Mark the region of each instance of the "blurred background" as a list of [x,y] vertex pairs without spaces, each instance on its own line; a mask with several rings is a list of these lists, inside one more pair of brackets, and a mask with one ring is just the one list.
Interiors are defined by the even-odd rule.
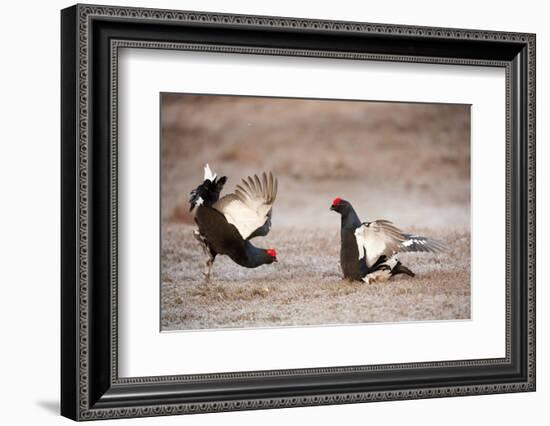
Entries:
[[286,225],[307,227],[334,226],[335,219],[328,209],[332,199],[338,196],[352,202],[363,221],[381,218],[390,219],[403,226],[470,229],[470,108],[466,105],[418,104],[265,98],[226,96],[163,94],[161,100],[162,220],[169,222],[192,223],[192,216],[188,212],[188,194],[202,180],[204,164],[208,162],[214,171],[229,178],[224,191],[232,191],[243,176],[272,170],[279,180],[279,192],[274,211],[274,226]]

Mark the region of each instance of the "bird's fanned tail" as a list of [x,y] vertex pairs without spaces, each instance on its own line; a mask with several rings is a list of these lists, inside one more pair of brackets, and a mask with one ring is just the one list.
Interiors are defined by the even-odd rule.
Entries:
[[218,201],[220,194],[227,179],[225,176],[219,177],[211,170],[207,163],[204,169],[204,179],[203,183],[191,191],[189,200],[190,206],[190,212],[197,206],[204,205],[210,206]]
[[391,275],[393,276],[399,274],[405,274],[411,276],[409,277],[414,277],[415,273],[413,272],[399,261],[397,261],[395,265],[391,270]]

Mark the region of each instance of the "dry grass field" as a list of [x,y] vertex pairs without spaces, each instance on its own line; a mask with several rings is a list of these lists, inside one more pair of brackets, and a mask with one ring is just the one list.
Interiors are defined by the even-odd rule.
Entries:
[[[465,106],[292,100],[232,97],[171,95],[162,96],[161,170],[162,246],[161,251],[161,329],[172,330],[409,321],[466,319],[470,317],[470,180],[469,108]],[[207,161],[218,174],[229,176],[224,193],[232,191],[242,176],[271,170],[279,178],[279,191],[273,213],[273,228],[267,237],[253,240],[256,246],[277,249],[279,263],[246,270],[222,255],[216,259],[211,282],[204,284],[201,273],[206,258],[192,234],[195,227],[187,203],[189,191],[201,183],[203,166]],[[446,243],[448,251],[442,254],[413,253],[399,255],[400,260],[417,274],[414,278],[399,276],[385,283],[366,284],[341,281],[339,266],[339,216],[327,209],[336,195],[351,201],[362,220],[389,219],[404,230],[440,239]]]

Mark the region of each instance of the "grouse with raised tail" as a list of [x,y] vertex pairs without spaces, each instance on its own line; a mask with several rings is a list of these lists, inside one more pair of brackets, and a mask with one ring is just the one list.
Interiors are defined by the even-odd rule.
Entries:
[[195,238],[199,241],[208,257],[206,265],[205,278],[208,283],[214,261],[217,255],[227,255],[236,263],[244,267],[253,268],[266,264],[270,264],[277,261],[276,249],[263,249],[255,246],[249,241],[253,238],[267,235],[271,227],[272,208],[277,194],[277,179],[271,174],[262,173],[261,178],[256,175],[242,180],[234,192],[220,198],[220,194],[228,177],[218,177],[207,164],[204,169],[204,182],[190,193],[190,211],[196,208],[195,221],[198,226],[198,231],[194,231]]

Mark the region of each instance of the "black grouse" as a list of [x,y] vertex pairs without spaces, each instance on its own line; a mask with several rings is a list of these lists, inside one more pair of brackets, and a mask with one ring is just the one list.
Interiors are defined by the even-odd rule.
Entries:
[[199,229],[193,233],[208,256],[208,260],[206,264],[205,279],[209,281],[212,266],[217,255],[227,255],[235,262],[243,267],[254,268],[266,264],[270,264],[277,261],[275,249],[264,249],[256,247],[249,241],[253,238],[267,235],[271,226],[272,208],[277,192],[277,180],[270,172],[268,177],[264,171],[260,179],[257,175],[243,179],[241,184],[237,186],[235,192],[220,198],[220,194],[228,177],[217,177],[207,164],[204,169],[204,182],[190,193],[190,212],[196,207],[195,221]]
[[330,210],[335,211],[341,215],[341,239],[340,262],[344,278],[350,280],[362,280],[368,283],[377,280],[387,279],[394,275],[403,273],[414,277],[413,272],[393,256],[398,252],[432,252],[436,253],[444,251],[443,243],[432,239],[403,232],[387,220],[377,220],[370,222],[361,222],[352,205],[347,201],[338,197],[333,200]]

